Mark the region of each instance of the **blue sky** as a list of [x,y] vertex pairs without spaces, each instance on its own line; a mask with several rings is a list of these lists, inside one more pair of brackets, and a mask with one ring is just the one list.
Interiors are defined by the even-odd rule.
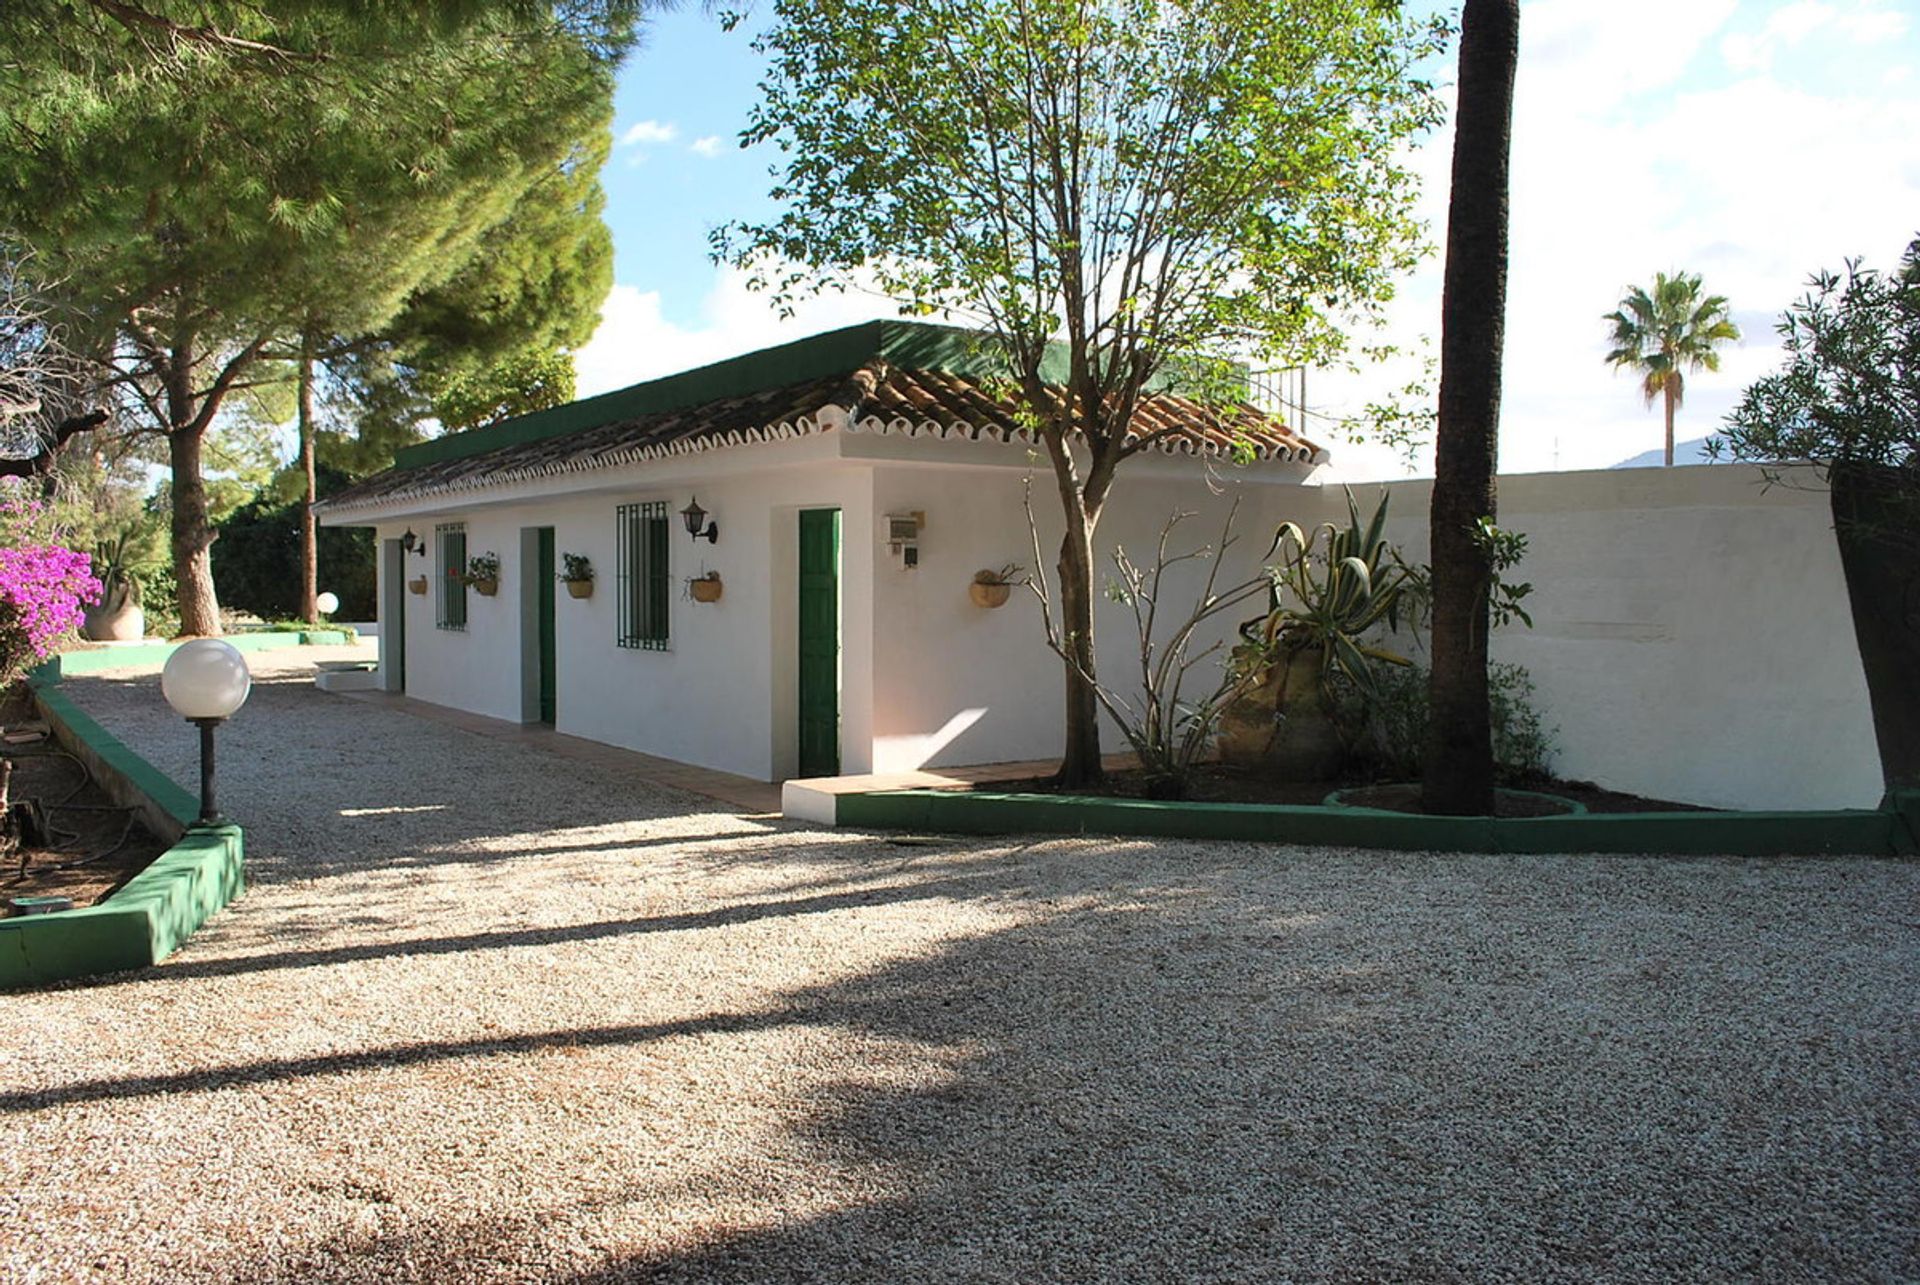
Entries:
[[[1772,325],[1814,269],[1855,253],[1889,266],[1920,224],[1920,12],[1894,0],[1529,0],[1523,5],[1521,66],[1516,90],[1512,253],[1502,463],[1506,472],[1605,466],[1659,444],[1660,416],[1643,410],[1631,378],[1604,366],[1605,314],[1627,286],[1676,267],[1703,273],[1710,289],[1728,295],[1746,336],[1718,373],[1695,377],[1677,429],[1682,440],[1709,433],[1746,384],[1778,363]],[[581,392],[598,392],[872,316],[893,315],[883,298],[827,296],[784,323],[739,278],[707,258],[707,231],[728,219],[765,212],[771,148],[738,148],[761,69],[747,37],[692,7],[660,18],[622,73],[616,101],[616,147],[604,174],[616,250],[616,283],[594,341],[580,354]],[[1439,256],[1404,284],[1389,330],[1402,343],[1438,337]],[[1434,240],[1443,234],[1450,134],[1443,129],[1416,153]],[[1405,372],[1315,376],[1309,395],[1329,415],[1357,404]],[[1342,470],[1356,476],[1394,475],[1402,466],[1384,451],[1333,443]]]

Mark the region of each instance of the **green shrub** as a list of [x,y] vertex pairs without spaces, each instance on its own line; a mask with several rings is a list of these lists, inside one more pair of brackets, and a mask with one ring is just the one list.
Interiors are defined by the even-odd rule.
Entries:
[[[222,607],[250,612],[266,620],[294,618],[300,606],[300,501],[281,504],[265,491],[252,502],[237,509],[219,524],[220,537],[212,555],[216,591]],[[335,616],[345,619],[372,619],[375,613],[375,559],[373,534],[369,529],[324,527],[318,531],[318,589],[335,593],[341,605]],[[345,474],[323,466],[319,471],[320,493],[324,496],[349,483]]]
[[[1349,683],[1338,686],[1333,713],[1355,768],[1381,779],[1408,780],[1421,776],[1429,715],[1428,697],[1429,671],[1423,667],[1380,667],[1375,673],[1371,693]],[[1496,776],[1502,783],[1515,784],[1539,780],[1550,775],[1558,728],[1548,728],[1536,706],[1536,689],[1528,671],[1518,664],[1493,663],[1489,667],[1489,691]]]

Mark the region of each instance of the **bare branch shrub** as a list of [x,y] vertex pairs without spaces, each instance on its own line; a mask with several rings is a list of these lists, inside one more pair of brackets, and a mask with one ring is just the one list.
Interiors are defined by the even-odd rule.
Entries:
[[0,250],[0,476],[46,478],[65,444],[76,434],[101,427],[111,418],[89,364],[65,345],[59,326],[51,320],[49,306],[26,270],[25,262]]
[[[1118,545],[1113,554],[1116,578],[1109,582],[1109,596],[1131,608],[1137,632],[1140,692],[1132,700],[1087,671],[1081,677],[1094,688],[1098,701],[1126,736],[1147,776],[1149,795],[1158,798],[1183,798],[1192,769],[1212,743],[1215,725],[1222,711],[1261,679],[1261,666],[1227,665],[1225,637],[1201,644],[1201,628],[1216,617],[1270,591],[1271,581],[1266,571],[1222,589],[1217,583],[1228,551],[1238,540],[1232,531],[1239,504],[1237,497],[1229,510],[1217,542],[1180,553],[1168,552],[1178,526],[1197,515],[1190,512],[1174,512],[1162,527],[1152,564],[1140,566]],[[1071,666],[1076,651],[1057,618],[1033,510],[1029,477],[1025,503],[1036,571],[1028,582],[1040,602],[1048,646]],[[1163,583],[1169,570],[1190,562],[1208,562],[1202,589],[1169,634],[1159,639],[1163,608],[1178,609],[1163,600]],[[1216,656],[1216,674],[1197,700],[1186,696],[1186,686],[1195,669]]]

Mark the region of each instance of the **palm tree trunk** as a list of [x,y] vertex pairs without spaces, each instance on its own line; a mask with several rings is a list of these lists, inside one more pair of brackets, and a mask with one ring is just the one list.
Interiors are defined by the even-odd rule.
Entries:
[[1672,468],[1675,462],[1675,440],[1674,436],[1675,398],[1673,387],[1670,380],[1664,387],[1665,431],[1665,467]]
[[1430,522],[1433,600],[1431,638],[1430,728],[1425,758],[1423,804],[1428,812],[1456,815],[1491,814],[1494,790],[1487,666],[1488,602],[1492,572],[1490,552],[1476,536],[1478,519],[1494,517],[1508,243],[1508,205],[1512,98],[1518,47],[1518,0],[1467,0],[1463,13],[1443,301],[1442,360],[1435,476]]

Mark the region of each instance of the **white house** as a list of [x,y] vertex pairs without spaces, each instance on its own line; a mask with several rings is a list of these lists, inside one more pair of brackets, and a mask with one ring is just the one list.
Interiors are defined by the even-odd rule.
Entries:
[[[406,449],[393,468],[323,502],[323,523],[375,527],[379,541],[380,683],[386,690],[500,719],[549,723],[567,733],[760,779],[1036,758],[1059,752],[1062,722],[1061,665],[1046,648],[1036,600],[1022,590],[998,610],[975,605],[968,591],[976,571],[1035,561],[1024,500],[1029,477],[1044,559],[1052,563],[1061,526],[1050,468],[995,385],[976,337],[946,327],[874,321]],[[1243,572],[1253,571],[1275,522],[1321,502],[1299,487],[1321,457],[1316,448],[1246,402],[1220,408],[1162,390],[1143,404],[1140,431],[1176,430],[1124,466],[1099,530],[1103,559],[1116,543],[1145,552],[1175,510],[1198,515],[1180,534],[1188,546],[1216,538],[1228,505],[1239,498]],[[1104,603],[1097,631],[1103,670],[1133,663],[1132,621]],[[448,575],[488,552],[499,558],[498,592],[487,597]],[[555,580],[567,554],[588,558],[596,574],[591,596],[577,599]],[[717,572],[719,599],[695,601],[690,579]],[[695,503],[705,513],[696,536],[682,517]]]

